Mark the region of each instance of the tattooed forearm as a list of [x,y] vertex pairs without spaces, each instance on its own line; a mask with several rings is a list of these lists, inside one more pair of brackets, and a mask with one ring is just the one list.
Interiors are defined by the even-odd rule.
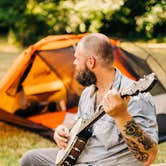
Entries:
[[116,122],[123,136],[127,143],[130,150],[134,153],[135,157],[146,165],[146,166],[151,164],[154,160],[156,156],[157,152],[157,145],[140,127],[134,120],[132,116],[127,112],[126,111],[124,115],[123,113],[123,118],[119,117],[115,119]]
[[145,134],[139,127],[133,119],[130,121],[129,120],[125,126],[125,127],[124,131],[126,135],[135,137],[136,139],[137,137],[138,142],[142,144],[145,150],[148,150],[152,148],[153,147],[153,143],[149,137],[145,135]]
[[136,158],[139,160],[144,162],[147,161],[149,156],[148,153],[144,152],[141,151],[137,144],[133,141],[126,138],[126,142],[129,146],[133,152]]

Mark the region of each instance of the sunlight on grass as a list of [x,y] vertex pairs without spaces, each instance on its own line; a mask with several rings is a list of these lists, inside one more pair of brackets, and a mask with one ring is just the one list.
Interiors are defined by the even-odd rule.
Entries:
[[6,72],[11,64],[13,63],[17,56],[21,53],[22,49],[21,47],[11,44],[9,44],[6,38],[2,37],[0,37],[0,80],[3,76],[5,72],[6,74]]
[[3,52],[9,52],[16,53],[21,51],[19,50],[22,50],[21,46],[19,44],[15,44],[15,45],[9,42],[7,38],[5,37],[0,36],[0,50]]
[[19,160],[23,154],[24,153],[28,150],[30,149],[37,148],[52,147],[56,147],[56,144],[35,134],[27,131],[22,130],[24,129],[19,129],[15,127],[0,122],[0,164],[2,166],[18,166],[19,164]]
[[166,163],[166,142],[163,143],[158,145],[159,150],[157,156],[156,161],[155,159],[154,163]]
[[[0,123],[0,166],[19,166],[19,160],[23,154],[24,153],[28,150],[36,148],[55,147],[56,147],[56,144],[50,141],[31,132],[25,131],[22,129],[17,128],[6,124],[1,122]],[[166,163],[166,157],[165,159],[166,153],[166,142],[159,145],[159,150],[157,156],[157,157],[154,163]]]

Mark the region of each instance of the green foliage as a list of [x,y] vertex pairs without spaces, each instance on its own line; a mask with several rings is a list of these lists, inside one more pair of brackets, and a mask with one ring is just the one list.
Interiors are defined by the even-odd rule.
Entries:
[[[18,0],[13,0],[13,3],[11,4],[10,0],[4,0],[1,4],[0,10],[2,14],[0,14],[0,29],[5,33],[14,34],[15,39],[21,43],[26,46],[35,42],[41,38],[50,34],[54,34],[75,33],[73,34],[88,32],[97,32],[102,25],[102,19],[103,15],[110,16],[114,10],[118,8],[122,2],[122,0],[114,0],[110,1],[110,0],[101,1],[91,0],[92,1],[86,0],[81,1],[77,0],[67,0],[69,1],[61,0],[33,0],[21,1],[17,3],[14,2]],[[5,6],[7,6],[8,10],[5,10]],[[12,12],[14,17],[11,19]],[[113,6],[113,2],[116,2]],[[15,3],[15,7],[12,5]]]
[[137,1],[129,0],[90,0],[92,1],[86,0],[36,0],[0,0],[0,30],[2,34],[6,34],[11,35],[16,39],[14,40],[21,42],[25,46],[33,43],[37,41],[43,37],[52,34],[56,34],[73,33],[73,34],[89,32],[100,32],[104,33],[108,35],[128,38],[139,37],[151,38],[166,35],[166,13],[164,12],[166,9],[166,0],[148,0],[150,1],[142,0]]
[[22,19],[17,25],[16,23],[12,30],[14,31],[16,39],[20,41],[23,45],[28,45],[33,43],[40,39],[42,37],[46,35],[48,35],[49,27],[45,21],[45,18],[43,16],[39,15],[30,14],[26,14],[26,19]]
[[142,32],[144,34],[149,38],[156,37],[164,36],[166,33],[166,1],[164,0],[158,0],[157,2],[152,5],[150,9],[145,12],[144,15],[141,16],[137,18],[137,30],[138,32]]
[[165,35],[166,33],[165,25],[166,23],[166,12],[165,14],[166,6],[166,1],[164,0],[156,0],[158,1],[150,0],[149,1],[143,0],[136,1],[130,0],[124,0],[124,3],[119,10],[115,11],[111,16],[110,18],[105,18],[103,17],[104,26],[100,28],[100,32],[104,32],[109,35],[112,34],[116,34],[116,36],[128,38],[135,38],[139,37],[148,38],[150,39],[154,37],[159,37],[159,35]]
[[10,28],[13,28],[16,22],[18,22],[24,18],[24,12],[26,8],[26,2],[28,1],[24,0],[17,0],[13,1],[7,0],[1,0],[0,3],[0,28],[1,32],[5,32],[4,33],[8,32]]

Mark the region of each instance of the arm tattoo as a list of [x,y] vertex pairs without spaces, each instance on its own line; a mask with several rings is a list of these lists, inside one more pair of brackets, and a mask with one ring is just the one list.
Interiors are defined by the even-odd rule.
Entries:
[[[127,136],[135,137],[137,139],[134,141],[128,138],[125,138],[126,142],[134,154],[137,159],[143,162],[147,161],[149,157],[149,155],[146,151],[147,150],[151,149],[153,147],[153,143],[151,139],[147,136],[146,135],[140,128],[136,122],[132,119],[133,120],[128,121],[124,127],[125,128],[124,131]],[[138,144],[138,143],[142,144],[145,151],[144,152],[141,148],[140,148]]]
[[130,120],[132,121],[128,121],[126,125],[123,127],[125,127],[124,131],[126,135],[132,136],[137,138],[138,142],[142,144],[145,150],[148,150],[152,148],[153,147],[153,143],[149,137],[145,135],[146,134],[142,131],[134,120]]
[[148,160],[149,155],[147,154],[149,153],[143,152],[141,151],[137,144],[133,141],[126,138],[126,142],[130,147],[134,154],[137,159],[143,162]]

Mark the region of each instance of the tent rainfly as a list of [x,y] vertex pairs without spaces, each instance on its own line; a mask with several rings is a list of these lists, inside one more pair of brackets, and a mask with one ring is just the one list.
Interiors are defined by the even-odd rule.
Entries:
[[[73,64],[74,56],[73,56],[75,47],[81,38],[87,34],[81,34],[79,35],[61,35],[49,36],[41,40],[28,48],[20,55],[17,58],[11,66],[6,74],[0,82],[0,120],[6,122],[17,125],[38,133],[52,140],[53,130],[57,125],[63,122],[67,114],[75,114],[77,111],[77,106],[80,94],[83,88],[73,77],[74,68]],[[152,70],[143,58],[142,59],[126,51],[119,46],[120,41],[110,38],[110,41],[114,47],[113,53],[114,55],[114,65],[121,70],[121,72],[132,79],[136,80],[143,76],[152,72]],[[166,93],[165,88],[159,80],[157,84],[152,90],[153,96]]]

